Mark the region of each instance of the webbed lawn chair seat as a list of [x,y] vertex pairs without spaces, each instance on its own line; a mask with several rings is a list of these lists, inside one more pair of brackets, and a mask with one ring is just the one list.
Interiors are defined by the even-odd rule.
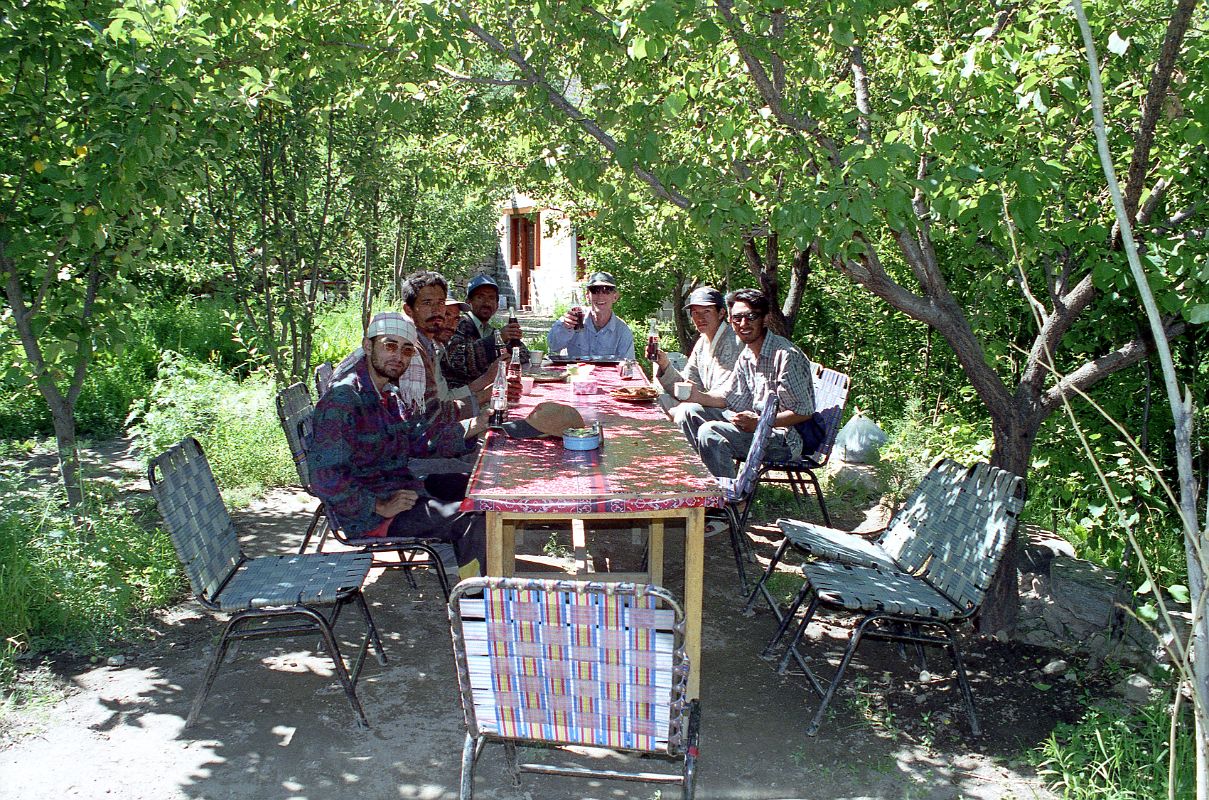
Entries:
[[[414,568],[431,566],[435,571],[444,597],[448,598],[450,585],[446,571],[436,546],[444,543],[439,539],[421,536],[347,537],[320,499],[299,551],[304,552],[313,533],[322,525],[324,529],[317,546],[320,551],[329,534],[342,544],[368,554],[398,553],[399,561],[374,559],[373,566],[384,568],[402,568],[413,587],[415,583],[411,573]],[[310,396],[304,384],[296,383],[279,392],[277,399],[278,414],[302,485],[312,496],[307,449],[314,411]],[[425,559],[417,560],[422,555]]]
[[[354,690],[369,647],[372,643],[380,665],[387,663],[381,642],[360,588],[372,565],[372,557],[353,553],[292,555],[249,558],[241,551],[235,530],[199,443],[188,437],[151,461],[148,470],[149,483],[178,555],[199,601],[210,611],[230,615],[185,723],[186,727],[195,723],[231,642],[277,636],[318,635],[362,727],[369,724]],[[353,603],[365,618],[366,634],[351,669],[346,664],[333,631],[342,608]]]
[[718,477],[717,481],[724,494],[726,504],[724,508],[727,517],[732,548],[740,581],[741,594],[747,595],[747,586],[745,562],[750,556],[750,544],[746,532],[746,527],[754,499],[759,486],[759,476],[764,455],[773,427],[772,423],[778,411],[779,401],[775,393],[769,393],[764,399],[761,413],[746,457],[735,478]]
[[[700,705],[684,697],[690,668],[684,650],[684,612],[661,586],[507,578],[473,578],[457,584],[448,605],[467,732],[463,751],[460,798],[473,797],[475,765],[486,743],[503,744],[508,768],[515,779],[519,772],[682,784],[684,798],[694,797]],[[679,772],[621,772],[545,761],[533,764],[517,763],[516,745],[593,747],[645,755],[684,762]]]
[[[766,483],[781,483],[789,485],[799,505],[803,506],[808,489],[812,489],[818,502],[825,524],[831,525],[820,483],[815,471],[824,467],[829,460],[840,426],[851,382],[847,375],[815,364],[813,378],[815,406],[824,430],[824,437],[815,451],[808,454],[804,452],[798,460],[767,460],[761,465],[760,480]],[[773,476],[772,472],[783,473],[784,477]]]
[[750,593],[745,611],[750,611],[757,598],[762,596],[779,620],[784,621],[777,604],[767,588],[767,582],[790,547],[818,560],[914,573],[923,565],[930,553],[930,537],[927,530],[928,522],[943,519],[938,512],[955,499],[965,478],[967,467],[950,459],[939,459],[923,477],[917,487],[890,519],[879,537],[871,541],[866,534],[857,534],[793,519],[779,519],[778,524],[784,537],[755,589]]
[[810,595],[810,603],[781,660],[779,669],[783,672],[792,656],[805,665],[796,647],[819,608],[857,615],[859,619],[830,684],[824,690],[808,668],[806,672],[812,686],[823,699],[806,733],[815,734],[857,648],[865,638],[947,647],[953,660],[958,683],[974,735],[981,733],[954,626],[976,615],[1010,540],[1025,499],[1024,479],[981,462],[966,471],[955,494],[928,514],[915,540],[923,542],[927,530],[927,557],[914,573],[892,568],[821,562],[806,563],[801,569],[806,580],[794,604],[795,609]]

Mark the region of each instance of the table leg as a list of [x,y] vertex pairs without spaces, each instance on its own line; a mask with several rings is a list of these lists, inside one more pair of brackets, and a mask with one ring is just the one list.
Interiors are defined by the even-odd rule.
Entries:
[[647,568],[650,583],[657,585],[662,585],[663,579],[664,551],[664,520],[659,518],[652,518],[650,522],[650,527],[648,543]]
[[502,523],[502,574],[506,576],[511,577],[515,575],[516,531],[517,526],[515,521],[505,519]]
[[505,574],[502,570],[503,566],[504,529],[501,512],[487,511],[485,517],[487,545],[487,557],[486,574],[492,576],[501,576]]
[[701,654],[704,554],[704,508],[693,508],[688,510],[686,521],[685,565],[685,602],[686,622],[685,645],[690,664],[690,671],[687,691],[689,699],[698,698],[700,693],[700,678],[702,669]]

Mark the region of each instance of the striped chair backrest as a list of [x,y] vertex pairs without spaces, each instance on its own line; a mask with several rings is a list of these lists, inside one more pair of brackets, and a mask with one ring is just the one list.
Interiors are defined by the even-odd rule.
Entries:
[[314,408],[309,392],[304,384],[300,382],[291,385],[280,391],[276,398],[277,412],[289,446],[302,487],[309,488],[309,470],[305,443],[309,435]]
[[939,459],[924,476],[916,488],[890,520],[878,544],[908,572],[916,573],[926,563],[932,552],[929,527],[930,523],[943,519],[947,509],[956,499],[968,470],[965,466],[951,459]]
[[727,501],[732,503],[741,501],[749,494],[755,485],[773,427],[772,423],[778,411],[779,399],[776,394],[770,392],[762,402],[762,408],[747,456],[735,479],[718,478],[719,484],[725,494]]
[[[487,734],[499,738],[680,754],[687,701],[684,694],[689,668],[683,647],[684,614],[670,594],[658,586],[501,578],[478,578],[461,582],[451,595],[449,610],[460,685],[468,730],[474,735]],[[482,598],[465,596],[482,588]]]
[[814,453],[802,453],[803,457],[821,465],[826,463],[833,448],[840,426],[849,391],[850,379],[848,375],[815,364],[813,379],[816,413],[821,415],[824,429],[826,433],[820,445]]
[[980,461],[964,474],[956,497],[938,522],[929,521],[931,555],[919,576],[963,609],[971,609],[980,605],[1009,542],[1025,500],[1025,483],[1023,478]]
[[181,562],[184,566],[194,592],[204,601],[210,601],[243,558],[235,529],[222,499],[208,463],[198,442],[192,438],[186,438],[150,462],[148,476],[152,492]]

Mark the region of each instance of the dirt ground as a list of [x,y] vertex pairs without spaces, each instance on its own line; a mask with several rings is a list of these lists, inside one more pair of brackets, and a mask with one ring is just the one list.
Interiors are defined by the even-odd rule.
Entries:
[[[406,798],[456,798],[463,731],[448,626],[435,577],[420,574],[413,589],[398,570],[373,575],[365,591],[385,643],[389,665],[368,662],[358,688],[372,728],[359,730],[342,692],[311,640],[247,642],[226,663],[196,727],[181,729],[219,628],[194,601],[162,613],[149,628],[147,640],[127,643],[100,663],[61,655],[30,666],[25,679],[51,688],[53,697],[8,717],[0,734],[0,798],[124,798],[131,800]],[[697,797],[832,800],[866,798],[929,800],[1053,797],[1027,764],[1027,753],[1047,737],[1057,722],[1072,720],[1085,700],[1107,692],[1102,683],[1081,681],[1077,667],[1064,679],[1043,678],[1040,669],[1060,654],[1012,643],[967,640],[968,665],[984,736],[970,736],[946,654],[935,651],[923,676],[889,644],[863,644],[830,719],[814,738],[802,732],[818,702],[801,676],[781,676],[757,655],[775,627],[770,612],[743,617],[727,541],[720,536],[707,543],[702,689],[703,720]],[[510,783],[499,748],[488,748],[479,764],[476,796],[484,798],[678,798],[679,788],[525,775],[519,788]],[[254,556],[296,548],[313,502],[299,492],[279,491],[234,516],[247,552]],[[847,629],[813,624],[804,650],[815,660],[836,664]],[[109,476],[137,483],[129,454],[112,447],[97,455]],[[681,585],[681,544],[672,528],[668,537],[666,583],[675,592]],[[630,535],[607,537],[615,558],[634,546]],[[341,624],[346,643],[358,634],[351,613]],[[539,552],[548,533],[528,534],[526,547]],[[772,538],[757,537],[757,552],[765,559],[772,553]],[[528,760],[563,760],[558,752],[539,751]]]

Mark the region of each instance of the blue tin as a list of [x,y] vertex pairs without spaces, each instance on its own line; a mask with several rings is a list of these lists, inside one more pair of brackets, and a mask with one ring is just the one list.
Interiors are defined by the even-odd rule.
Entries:
[[588,451],[596,449],[600,446],[602,439],[602,432],[599,423],[595,423],[589,428],[568,428],[563,435],[563,445],[565,449],[575,451]]

